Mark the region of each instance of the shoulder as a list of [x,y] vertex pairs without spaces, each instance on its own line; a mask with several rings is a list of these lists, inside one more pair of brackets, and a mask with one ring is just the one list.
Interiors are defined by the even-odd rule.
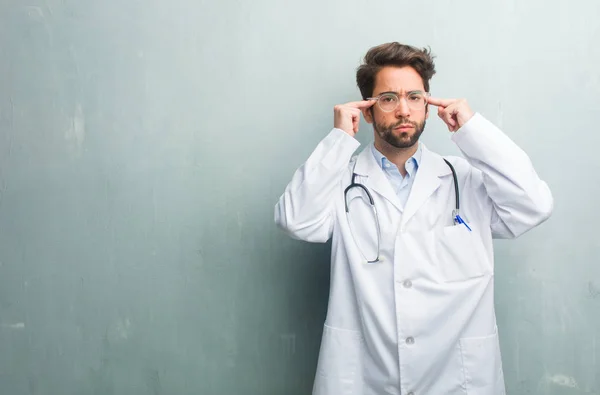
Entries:
[[481,180],[481,172],[468,162],[469,161],[463,157],[454,155],[441,155],[430,150],[427,155],[435,164],[438,168],[437,171],[439,175],[448,175],[452,173],[453,168],[458,179],[461,184],[468,180],[480,182]]
[[422,145],[422,160],[429,162],[429,165],[434,166],[438,174],[446,174],[450,172],[450,168],[447,162],[452,166],[458,174],[463,174],[472,170],[473,166],[463,157],[452,155],[442,155],[428,149],[426,146]]
[[469,172],[474,168],[465,158],[451,155],[447,155],[443,156],[439,155],[441,159],[449,162],[455,169],[460,174]]

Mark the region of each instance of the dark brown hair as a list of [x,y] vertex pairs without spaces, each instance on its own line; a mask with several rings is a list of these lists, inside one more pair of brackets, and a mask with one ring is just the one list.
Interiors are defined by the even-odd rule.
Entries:
[[413,68],[422,78],[425,90],[429,92],[429,82],[435,73],[435,67],[430,49],[420,49],[407,45],[401,44],[397,42],[392,42],[372,47],[365,56],[363,64],[358,68],[356,77],[357,83],[363,99],[365,99],[372,96],[374,88],[376,75],[382,68],[387,66],[402,67],[409,66]]

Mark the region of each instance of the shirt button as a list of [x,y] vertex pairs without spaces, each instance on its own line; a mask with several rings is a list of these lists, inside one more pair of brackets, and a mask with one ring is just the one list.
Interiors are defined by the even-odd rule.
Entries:
[[405,288],[411,288],[412,286],[412,282],[409,280],[405,280],[403,284]]
[[406,343],[410,345],[414,344],[415,341],[413,337],[409,337],[406,339]]
[[414,392],[410,392],[406,395],[415,395]]

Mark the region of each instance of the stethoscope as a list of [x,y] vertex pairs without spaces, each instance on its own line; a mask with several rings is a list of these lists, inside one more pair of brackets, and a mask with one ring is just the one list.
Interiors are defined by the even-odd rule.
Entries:
[[[345,210],[347,219],[353,239],[359,251],[367,263],[376,263],[384,260],[380,256],[381,230],[376,207],[372,196],[366,186],[360,183],[356,182],[356,178],[357,174],[353,171],[351,182],[349,186],[344,190]],[[358,188],[363,190],[367,196],[374,215],[377,229],[377,255],[374,260],[370,260],[364,255],[359,246],[354,235],[349,214],[349,207],[347,197],[348,191],[353,188]],[[452,213],[453,220],[455,225],[460,224],[464,224],[470,232],[472,230],[461,217],[459,213],[460,209],[460,198],[458,186],[458,182],[456,172],[452,164],[448,160],[444,159],[445,163],[448,165],[452,172],[455,198],[455,208]]]

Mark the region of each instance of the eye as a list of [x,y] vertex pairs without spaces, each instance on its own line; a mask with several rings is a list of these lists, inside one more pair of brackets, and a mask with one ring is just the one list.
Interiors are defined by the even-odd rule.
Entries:
[[423,100],[423,95],[421,94],[415,93],[408,95],[408,99],[409,101],[418,102]]
[[382,96],[380,99],[382,103],[391,103],[396,101],[397,100],[395,96],[391,95],[384,95],[386,96]]

